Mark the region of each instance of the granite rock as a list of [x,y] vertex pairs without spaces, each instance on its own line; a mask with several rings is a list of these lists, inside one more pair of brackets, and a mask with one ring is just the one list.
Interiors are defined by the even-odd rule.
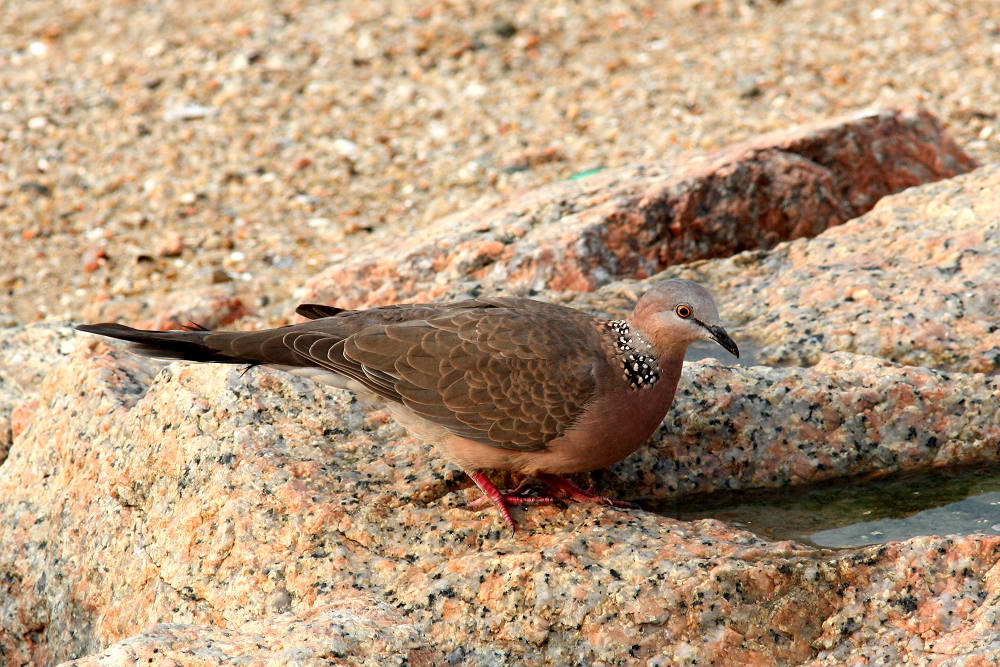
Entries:
[[[825,353],[844,351],[878,357],[895,363],[957,372],[997,374],[1000,362],[1000,164],[991,164],[959,177],[922,186],[884,199],[871,212],[812,239],[789,242],[766,252],[750,252],[710,262],[698,262],[668,270],[652,279],[685,277],[703,282],[714,292],[736,338],[752,344],[756,362],[772,365],[812,365]],[[631,293],[643,289],[642,281],[612,290],[601,308],[628,308]]]
[[437,298],[456,282],[472,278],[522,294],[543,289],[588,291],[619,278],[644,278],[670,265],[723,256],[754,248],[770,248],[782,240],[813,236],[869,210],[881,197],[912,186],[966,172],[976,165],[946,134],[938,121],[926,111],[883,110],[769,134],[708,154],[690,155],[685,159],[610,170],[533,190],[497,206],[483,205],[445,218],[421,235],[429,240],[417,244],[409,237],[334,265],[306,282],[304,299],[353,307]]
[[[10,426],[10,453],[0,469],[0,651],[7,662],[48,664],[77,657],[92,665],[162,658],[185,664],[237,664],[272,661],[370,663],[384,658],[417,663],[667,664],[707,662],[840,664],[858,655],[888,663],[986,659],[998,650],[993,628],[1000,610],[1000,537],[928,537],[837,552],[770,540],[714,520],[684,522],[650,511],[659,500],[722,489],[800,484],[846,476],[995,460],[1000,425],[994,332],[998,168],[992,164],[965,176],[896,194],[857,220],[775,248],[673,267],[647,280],[678,275],[708,282],[754,358],[771,364],[732,368],[711,359],[687,365],[677,401],[651,445],[601,475],[606,490],[647,508],[630,510],[584,505],[516,509],[520,532],[510,538],[492,511],[464,509],[479,494],[463,475],[393,423],[386,412],[276,370],[154,363],[54,324],[8,328],[0,352],[14,371],[0,387]],[[645,281],[625,280],[588,293],[547,295],[609,316],[626,312]],[[961,304],[945,327],[931,310]],[[455,289],[497,289],[473,278]]]
[[294,665],[301,667],[337,664],[433,665],[435,656],[428,641],[413,624],[403,622],[399,614],[382,601],[350,591],[334,604],[318,605],[299,615],[287,613],[246,623],[235,629],[224,629],[212,626],[171,623],[160,624],[136,636],[113,645],[99,654],[66,663],[75,667],[88,667],[145,664],[207,664],[234,665],[259,664]]
[[711,360],[686,365],[683,381],[669,413],[648,446],[602,473],[602,484],[639,499],[669,500],[689,494],[756,488],[777,488],[818,483],[826,480],[901,472],[921,471],[944,466],[979,465],[1000,462],[1000,401],[1000,376],[937,371],[921,367],[900,366],[877,358],[841,352],[822,356],[819,363],[809,368],[756,366],[736,369]]
[[871,212],[813,238],[784,243],[773,249],[674,267],[643,281],[621,281],[593,293],[573,295],[564,302],[613,317],[628,311],[647,284],[670,277],[690,278],[710,286],[751,367],[736,369],[714,364],[686,367],[686,379],[652,445],[612,468],[615,486],[630,487],[638,476],[655,480],[647,491],[656,499],[684,493],[808,483],[840,477],[996,461],[1000,430],[1000,322],[1000,165],[986,165],[972,173],[886,197]]
[[[684,522],[650,512],[584,505],[517,510],[521,530],[511,538],[491,511],[469,511],[462,506],[478,495],[465,478],[392,423],[384,412],[365,408],[344,392],[322,389],[278,371],[151,362],[84,337],[41,384],[34,421],[17,436],[0,480],[0,646],[8,662],[47,663],[90,655],[82,664],[115,664],[158,656],[185,664],[240,664],[264,661],[371,663],[387,659],[430,664],[484,663],[613,664],[643,659],[653,665],[717,661],[835,664],[857,654],[897,661],[991,654],[996,648],[991,628],[1000,609],[999,536],[929,537],[869,548],[832,551],[767,540],[715,520]],[[701,362],[696,368],[714,373],[716,362]]]
[[0,465],[4,461],[14,438],[32,421],[34,410],[37,406],[38,387],[53,365],[68,354],[75,346],[75,335],[63,325],[57,324],[46,324],[27,329],[23,327],[12,327],[0,330],[0,422]]

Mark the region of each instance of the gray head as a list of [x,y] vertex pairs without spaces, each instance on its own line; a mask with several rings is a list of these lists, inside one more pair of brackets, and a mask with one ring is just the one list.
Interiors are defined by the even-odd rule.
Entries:
[[683,351],[689,344],[698,340],[712,340],[737,357],[739,353],[737,346],[726,332],[719,317],[715,303],[710,293],[702,285],[686,280],[672,279],[657,283],[644,294],[637,304],[630,318],[630,322],[641,330],[658,350],[668,351]]

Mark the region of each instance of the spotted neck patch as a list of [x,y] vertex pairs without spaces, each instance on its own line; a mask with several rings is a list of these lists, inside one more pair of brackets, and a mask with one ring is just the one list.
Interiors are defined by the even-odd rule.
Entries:
[[611,330],[623,369],[623,377],[632,389],[639,390],[653,386],[658,380],[660,376],[660,370],[656,358],[648,353],[650,346],[637,332],[632,333],[627,322],[623,320],[613,320],[605,324]]

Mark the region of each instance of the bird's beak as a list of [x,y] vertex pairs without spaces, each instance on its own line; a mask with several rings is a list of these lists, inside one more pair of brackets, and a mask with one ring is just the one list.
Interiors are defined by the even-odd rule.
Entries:
[[739,350],[736,344],[721,326],[711,326],[706,327],[710,333],[712,339],[725,349],[738,358],[739,358]]

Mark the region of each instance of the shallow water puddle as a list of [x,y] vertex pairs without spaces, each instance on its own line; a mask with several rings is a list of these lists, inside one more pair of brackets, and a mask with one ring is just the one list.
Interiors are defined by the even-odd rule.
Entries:
[[823,547],[849,547],[903,540],[924,535],[1000,534],[1000,467],[987,469],[946,470],[859,482],[833,482],[803,490],[778,489],[714,494],[655,507],[656,511],[681,519],[714,518],[742,527],[769,539],[790,539]]
[[[801,489],[764,489],[716,493],[646,506],[657,512],[680,519],[715,518],[747,529],[766,538],[789,539],[822,547],[843,548],[897,541],[925,535],[1000,534],[1000,466],[976,469],[963,468],[849,481],[828,482],[818,486]],[[740,339],[741,356],[738,362],[715,345],[696,343],[689,347],[686,361],[696,361],[708,357],[718,358],[725,363],[754,366],[762,349],[752,341]]]

